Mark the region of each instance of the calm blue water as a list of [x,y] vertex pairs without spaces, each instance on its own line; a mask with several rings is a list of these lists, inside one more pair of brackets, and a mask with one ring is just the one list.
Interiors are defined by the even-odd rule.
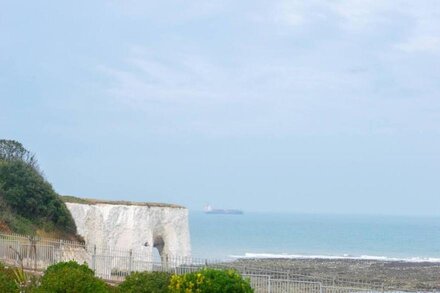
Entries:
[[440,217],[432,218],[373,216],[311,215],[259,213],[247,213],[241,216],[227,215],[208,215],[201,212],[190,212],[190,224],[193,256],[207,258],[226,258],[230,256],[243,256],[248,253],[257,254],[321,256],[332,256],[375,257],[383,257],[404,259],[415,258],[429,258],[440,261]]

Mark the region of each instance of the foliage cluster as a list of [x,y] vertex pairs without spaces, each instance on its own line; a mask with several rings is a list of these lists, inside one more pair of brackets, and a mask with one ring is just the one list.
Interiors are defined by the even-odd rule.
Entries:
[[12,269],[10,268],[5,268],[5,266],[4,265],[0,263],[0,292],[18,292],[19,289],[17,283],[13,280],[15,280],[15,277]]
[[34,293],[37,286],[38,279],[36,276],[25,273],[22,268],[7,268],[2,264],[0,262],[0,292],[11,293]]
[[15,278],[15,280],[14,280],[18,287],[18,291],[21,293],[34,293],[38,285],[39,280],[38,276],[31,274],[27,273],[22,269],[24,268],[14,268],[13,270]]
[[253,291],[248,280],[245,280],[234,270],[205,269],[200,271],[182,275],[172,275],[169,288],[171,293],[185,293],[190,292],[201,293],[205,292],[216,293],[251,293]]
[[171,274],[164,272],[135,272],[126,277],[125,281],[118,286],[119,292],[124,293],[169,293],[168,287],[170,282]]
[[0,160],[7,161],[21,161],[25,163],[38,171],[38,163],[34,154],[33,154],[26,149],[24,147],[21,143],[13,140],[9,140],[1,139],[0,142]]
[[[164,272],[136,272],[131,274],[118,286],[110,286],[100,279],[94,276],[94,272],[85,264],[81,265],[73,261],[56,264],[48,267],[43,276],[37,281],[24,283],[22,279],[30,279],[29,277],[21,278],[11,269],[7,269],[0,265],[0,292],[9,292],[44,293],[48,292],[59,293],[153,293],[249,293],[253,292],[248,281],[243,279],[235,270],[224,270],[206,269],[193,273],[182,275],[174,275]],[[26,287],[19,284],[28,284]]]
[[24,234],[35,234],[36,229],[42,229],[48,231],[59,231],[61,234],[76,235],[76,226],[70,213],[64,203],[52,187],[45,179],[39,170],[35,156],[29,153],[19,142],[6,140],[0,140],[0,222],[14,232]]
[[71,293],[79,292],[84,293],[109,293],[109,285],[94,276],[94,272],[85,264],[81,265],[73,261],[68,262],[64,262],[53,265],[48,268],[41,279],[40,285],[35,292],[38,293],[52,292],[56,293],[60,292]]

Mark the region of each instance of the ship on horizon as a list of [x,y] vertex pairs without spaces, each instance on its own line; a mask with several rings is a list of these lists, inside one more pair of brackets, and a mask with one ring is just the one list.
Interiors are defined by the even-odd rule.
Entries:
[[242,215],[243,213],[243,211],[242,210],[232,209],[222,209],[214,208],[210,205],[209,204],[205,206],[204,211],[207,214],[219,214],[238,215]]

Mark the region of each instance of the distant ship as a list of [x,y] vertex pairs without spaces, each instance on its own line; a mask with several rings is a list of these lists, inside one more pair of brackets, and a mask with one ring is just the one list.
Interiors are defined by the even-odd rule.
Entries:
[[204,212],[207,214],[226,214],[235,215],[239,215],[243,214],[243,211],[235,209],[220,209],[214,208],[210,205],[206,205],[204,209]]

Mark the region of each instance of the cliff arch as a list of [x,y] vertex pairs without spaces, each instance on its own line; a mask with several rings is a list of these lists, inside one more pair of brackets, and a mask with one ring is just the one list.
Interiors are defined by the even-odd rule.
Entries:
[[153,247],[155,247],[158,251],[159,254],[161,258],[165,257],[164,253],[164,249],[165,243],[162,236],[155,236],[154,239]]

